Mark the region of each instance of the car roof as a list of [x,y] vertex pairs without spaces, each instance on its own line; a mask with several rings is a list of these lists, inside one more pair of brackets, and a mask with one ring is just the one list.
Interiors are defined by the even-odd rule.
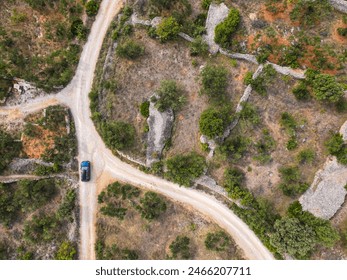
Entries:
[[82,161],[81,164],[82,167],[85,167],[90,166],[90,162],[88,161]]

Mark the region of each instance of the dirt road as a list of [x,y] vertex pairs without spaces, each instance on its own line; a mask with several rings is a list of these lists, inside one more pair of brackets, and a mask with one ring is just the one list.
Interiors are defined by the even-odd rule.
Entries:
[[[244,222],[243,222],[226,207],[211,196],[192,189],[184,188],[162,179],[143,173],[137,169],[123,162],[112,154],[105,146],[96,130],[90,117],[89,102],[88,94],[92,86],[95,68],[102,43],[108,27],[122,5],[122,0],[103,0],[98,14],[92,28],[87,42],[82,53],[75,77],[67,87],[55,96],[58,101],[70,107],[75,120],[76,130],[78,141],[79,161],[88,160],[92,161],[92,182],[80,184],[81,227],[80,232],[81,241],[80,248],[80,259],[95,259],[94,245],[95,241],[95,230],[97,199],[97,189],[96,184],[105,171],[115,178],[159,192],[175,200],[188,204],[217,223],[232,235],[238,245],[244,252],[246,257],[250,259],[274,259],[271,254]],[[28,103],[25,107],[25,111],[31,111],[40,107],[37,103],[33,103],[33,109]],[[17,110],[22,111],[22,108],[11,108]]]

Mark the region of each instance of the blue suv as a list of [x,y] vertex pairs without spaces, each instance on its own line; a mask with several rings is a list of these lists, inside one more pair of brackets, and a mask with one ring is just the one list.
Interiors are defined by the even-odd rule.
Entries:
[[81,181],[86,182],[90,181],[91,167],[90,162],[88,161],[82,161],[81,164]]

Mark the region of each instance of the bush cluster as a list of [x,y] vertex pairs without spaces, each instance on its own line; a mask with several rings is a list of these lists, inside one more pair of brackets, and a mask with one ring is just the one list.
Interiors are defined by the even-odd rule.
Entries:
[[107,186],[106,191],[101,192],[98,197],[98,204],[105,204],[101,207],[100,212],[104,215],[117,218],[120,220],[124,220],[126,213],[127,213],[126,202],[128,200],[132,201],[133,205],[137,203],[134,199],[138,198],[141,193],[139,189],[127,184],[123,184],[116,182]]
[[91,16],[95,16],[97,13],[99,9],[100,4],[99,1],[95,0],[90,0],[86,3],[85,8],[86,6],[86,11],[87,15],[91,17]]
[[96,258],[99,260],[135,260],[139,259],[138,253],[134,250],[133,250],[126,248],[121,248],[115,244],[114,244],[110,246],[106,246],[104,242],[100,239],[96,241],[95,246]]
[[8,226],[15,222],[20,212],[25,213],[29,213],[45,205],[49,202],[55,197],[58,192],[54,179],[42,179],[44,180],[33,181],[25,180],[19,181],[16,187],[12,187],[4,184],[0,184],[0,222],[6,226]]
[[201,133],[212,139],[219,136],[222,136],[226,128],[230,123],[233,118],[233,116],[231,112],[231,108],[228,107],[218,108],[211,107],[202,112],[199,122],[199,128]]
[[132,40],[126,40],[126,41],[122,43],[117,46],[116,51],[117,55],[123,58],[129,59],[132,60],[136,59],[140,57],[144,54],[144,47],[141,45]]
[[148,101],[143,101],[145,102],[141,103],[140,108],[140,112],[143,117],[147,119],[149,117],[150,111],[149,113],[150,102]]
[[305,83],[312,88],[313,95],[317,100],[322,101],[327,101],[332,103],[336,103],[340,101],[344,94],[344,89],[342,85],[336,81],[336,77],[326,74],[321,74],[317,71],[310,69],[308,69],[305,74],[306,74],[306,78]]
[[294,197],[303,193],[309,188],[309,185],[301,180],[301,175],[298,167],[296,166],[288,166],[286,167],[281,167],[279,170],[282,179],[282,183],[280,183],[279,187],[285,195],[289,196]]
[[206,167],[206,163],[204,157],[201,156],[194,152],[190,152],[192,153],[181,155],[177,155],[168,159],[166,162],[167,167],[167,171],[165,174],[166,177],[174,182],[187,187],[191,185],[194,179],[195,179],[202,175]]
[[337,31],[340,36],[347,37],[347,28],[338,28]]
[[183,89],[173,80],[162,80],[160,84],[160,86],[156,91],[157,96],[158,94],[158,98],[154,97],[152,101],[155,102],[155,107],[161,112],[163,112],[169,109],[172,109],[176,111],[182,108],[186,101],[185,97],[183,94]]
[[136,208],[140,213],[142,218],[146,219],[147,220],[151,220],[159,218],[160,215],[166,211],[167,207],[165,201],[161,196],[154,192],[149,192],[145,193],[144,197],[140,199],[140,203]]
[[21,142],[17,142],[11,135],[1,129],[0,130],[0,159],[1,157],[0,164],[0,173],[3,172],[8,165],[15,157],[19,156],[22,147]]
[[156,33],[159,38],[161,42],[166,42],[173,39],[177,38],[178,34],[181,31],[181,27],[175,18],[171,16],[172,17],[164,18],[158,26],[156,30]]
[[342,164],[347,165],[347,145],[343,139],[342,135],[338,133],[335,133],[331,135],[331,136],[325,143],[325,145],[329,153],[330,154],[336,156],[337,160]]
[[267,93],[266,87],[267,85],[276,74],[276,71],[271,64],[265,66],[262,72],[257,78],[250,80],[249,80],[246,82],[250,81],[250,85],[251,85],[253,90],[254,90],[261,95],[265,96]]
[[216,232],[210,233],[208,233],[204,243],[205,243],[205,247],[209,250],[215,251],[219,252],[227,250],[228,246],[232,245],[231,244],[231,241],[229,237],[224,231],[221,230]]
[[301,25],[308,26],[313,26],[324,18],[328,18],[331,14],[332,10],[333,10],[331,5],[328,0],[321,0],[317,2],[313,0],[297,0],[290,14],[290,19],[293,21],[298,21]]
[[292,92],[297,100],[308,100],[310,97],[310,93],[308,89],[307,85],[305,81],[300,81],[298,85],[295,86],[292,90]]
[[238,10],[234,8],[231,8],[229,13],[226,19],[222,22],[216,26],[215,31],[215,39],[214,37],[215,42],[223,47],[229,47],[231,44],[231,40],[232,36],[235,32],[240,22],[240,14]]
[[236,162],[242,158],[245,154],[250,143],[250,140],[245,137],[241,135],[238,135],[227,139],[224,143],[217,148],[217,152],[219,153],[224,157],[232,162]]
[[279,252],[283,253],[287,253],[296,258],[302,259],[306,259],[317,245],[322,245],[326,247],[332,247],[340,238],[337,230],[332,227],[329,221],[318,218],[306,211],[301,210],[303,209],[298,200],[290,205],[287,211],[287,215],[280,220],[277,220],[275,224],[275,232],[271,236],[271,244],[276,247]]
[[242,102],[241,105],[242,105],[242,109],[240,113],[239,114],[241,120],[251,123],[253,125],[258,125],[260,122],[260,118],[259,113],[258,113],[256,108],[251,104],[247,102]]
[[190,239],[186,236],[177,236],[175,240],[170,244],[169,248],[172,255],[171,259],[182,259],[187,260],[191,258]]
[[195,40],[190,44],[190,54],[193,56],[197,56],[199,55],[204,56],[208,54],[209,49],[208,45],[201,36],[196,37],[198,38],[193,39]]
[[202,83],[202,88],[201,92],[209,97],[214,100],[223,100],[223,97],[226,93],[227,85],[228,81],[227,78],[228,72],[224,67],[218,66],[207,65],[202,71],[201,73]]
[[56,260],[74,260],[76,256],[77,252],[75,244],[69,241],[63,241],[59,247],[55,257]]
[[276,143],[274,139],[271,135],[269,131],[265,128],[262,133],[262,138],[254,144],[257,152],[257,155],[253,158],[263,164],[265,164],[271,161],[271,153],[274,149],[276,145]]
[[114,151],[115,150],[123,150],[128,149],[134,145],[135,137],[135,130],[133,126],[127,123],[120,121],[113,121],[109,122],[103,121],[100,128],[101,135],[107,147]]
[[298,160],[300,164],[312,164],[316,156],[315,151],[312,149],[308,149],[310,148],[306,149],[305,149],[299,152],[298,156]]

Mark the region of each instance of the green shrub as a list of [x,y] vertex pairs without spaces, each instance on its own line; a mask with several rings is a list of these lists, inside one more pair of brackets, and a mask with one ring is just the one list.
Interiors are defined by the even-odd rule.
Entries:
[[233,199],[242,199],[246,195],[248,191],[242,186],[244,183],[245,178],[244,173],[240,170],[236,168],[229,168],[225,170],[224,177],[224,187],[228,193],[229,196]]
[[33,260],[35,259],[34,254],[33,252],[25,250],[26,249],[22,246],[19,246],[16,250],[17,255],[16,258],[18,260]]
[[256,125],[260,123],[260,118],[258,113],[255,107],[251,105],[252,104],[246,102],[242,102],[241,104],[243,107],[240,113],[239,114],[240,118],[245,121],[249,121],[251,124]]
[[161,42],[166,42],[173,39],[177,38],[178,34],[181,30],[181,28],[179,24],[175,18],[171,16],[172,17],[164,18],[158,26],[156,30],[156,34],[157,34]]
[[1,157],[0,164],[0,174],[15,157],[19,156],[20,150],[21,152],[21,146],[22,148],[21,142],[16,142],[9,134],[4,131],[0,129],[0,159]]
[[307,84],[303,81],[301,81],[297,86],[292,89],[292,92],[297,100],[308,100],[310,98],[310,94],[308,88],[307,89]]
[[174,80],[162,80],[160,84],[160,86],[156,91],[157,94],[159,98],[154,98],[153,101],[155,101],[155,107],[161,112],[163,112],[171,108],[172,109],[176,111],[182,108],[186,101],[184,94],[183,96],[183,91],[177,84]]
[[0,241],[0,260],[9,260],[10,257],[9,250],[10,252],[9,248],[8,244],[7,244],[4,242]]
[[174,259],[182,259],[186,260],[190,259],[191,255],[190,250],[190,240],[188,237],[184,236],[177,236],[175,240],[170,244],[169,248],[171,252],[173,260]]
[[276,142],[275,141],[268,130],[266,128],[262,133],[262,137],[259,141],[255,143],[255,149],[256,147],[257,155],[253,158],[263,164],[265,164],[271,161],[271,153],[275,147],[276,146]]
[[228,71],[224,68],[225,67],[208,65],[202,70],[201,74],[202,80],[202,88],[201,92],[207,95],[211,98],[217,99],[217,100],[221,99],[222,96],[226,94],[227,84],[228,83],[227,79]]
[[208,45],[203,39],[201,36],[196,37],[198,38],[193,39],[195,40],[190,44],[190,54],[193,56],[197,56],[199,55],[204,56],[208,54],[209,49]]
[[60,128],[65,127],[66,121],[65,119],[67,115],[66,109],[65,108],[58,105],[54,106],[49,106],[46,110],[45,117],[40,119],[39,122],[43,127],[52,131],[56,131]]
[[202,0],[201,2],[201,6],[204,10],[208,10],[210,5],[212,2],[212,0]]
[[312,164],[314,160],[316,155],[315,154],[314,150],[310,149],[305,149],[301,151],[300,151],[298,155],[298,160],[300,164],[306,164],[304,163]]
[[12,223],[14,222],[18,215],[19,207],[19,206],[14,199],[14,192],[12,188],[11,188],[7,185],[0,183],[0,223],[6,226],[8,226]]
[[244,79],[243,81],[245,85],[250,85],[252,83],[253,79],[253,72],[248,71],[245,75]]
[[347,110],[347,102],[346,98],[343,97],[339,99],[335,104],[335,105],[337,112],[341,113],[345,113]]
[[290,151],[296,149],[298,147],[298,143],[295,137],[296,136],[291,136],[286,145],[286,148]]
[[141,103],[140,108],[140,112],[143,117],[148,118],[150,113],[149,112],[150,102],[148,101],[144,101],[146,102]]
[[111,246],[106,246],[103,241],[99,240],[98,239],[95,245],[96,257],[99,260],[136,260],[139,258],[137,252],[134,250],[127,249],[127,248],[123,249],[114,244]]
[[227,18],[222,22],[216,26],[215,31],[215,37],[214,39],[216,43],[221,45],[223,47],[229,47],[231,43],[231,40],[232,36],[235,32],[240,22],[240,15],[238,10],[234,8],[231,8]]
[[309,26],[314,26],[318,22],[325,18],[328,18],[331,14],[332,10],[333,10],[331,5],[328,0],[321,0],[317,2],[313,0],[297,0],[290,14],[290,19],[293,21],[299,21],[300,25]]
[[242,158],[247,151],[250,141],[246,137],[239,135],[228,139],[222,144],[224,145],[219,146],[217,151],[232,162],[236,162]]
[[160,215],[166,211],[167,207],[164,199],[156,193],[150,191],[145,193],[144,197],[140,199],[140,204],[136,207],[137,209],[140,213],[142,218],[149,220],[157,219]]
[[14,198],[16,202],[20,207],[23,212],[27,212],[35,210],[46,204],[54,198],[58,191],[55,183],[53,179],[42,179],[44,180],[32,181],[26,180],[22,180],[18,182],[18,187],[15,193]]
[[342,86],[337,82],[335,77],[327,74],[318,74],[313,77],[312,83],[312,87],[313,93],[316,99],[320,101],[328,101],[334,103],[338,102],[340,99],[344,94],[344,90]]
[[34,138],[39,136],[40,135],[38,130],[36,126],[31,123],[26,123],[24,129],[24,131],[23,131],[26,136]]
[[337,133],[333,134],[332,134],[330,138],[325,142],[325,145],[330,155],[338,156],[343,148],[344,144],[343,136],[341,134]]
[[90,0],[86,3],[85,8],[86,6],[86,11],[87,15],[91,17],[91,16],[95,16],[97,13],[99,9],[100,3],[96,0]]
[[337,158],[338,162],[342,164],[347,165],[347,145],[345,144],[342,148],[337,156]]
[[[207,14],[208,13],[204,12],[199,14],[192,20],[188,19],[189,20],[184,20],[183,23],[182,29],[181,31],[189,35],[194,38],[197,38],[202,36],[202,35],[206,33],[206,30],[205,25],[207,17]],[[205,48],[206,46],[204,40],[200,42],[203,43],[203,47]],[[178,20],[183,17],[177,17]],[[202,46],[197,46],[200,47]]]
[[270,242],[270,237],[274,230],[274,222],[281,217],[274,212],[274,208],[268,201],[264,200],[258,198],[258,199],[254,201],[252,207],[241,207],[233,203],[231,207],[232,211],[242,219],[259,238],[268,249],[275,254],[275,257],[281,259],[282,257],[278,252],[274,246]]
[[[319,244],[328,247],[332,247],[340,238],[337,230],[332,227],[329,221],[318,218],[309,212],[303,211],[302,207],[298,201],[294,201],[288,208],[287,213],[288,216],[284,218],[285,220],[294,219],[297,226],[285,229],[281,228],[283,239],[286,235],[286,243],[289,245],[289,243],[294,244],[289,246],[296,246],[298,241],[297,237],[296,232],[299,229],[305,228],[310,231],[310,235],[313,240],[312,248],[309,251],[308,249],[306,254],[300,254],[301,248],[297,253],[295,250],[290,253],[295,257],[300,258],[307,258],[310,252],[315,246]],[[285,243],[281,244],[276,244],[280,250],[286,250],[287,253],[289,253],[288,249],[282,247]],[[307,245],[302,245],[303,247],[307,249]]]
[[[12,86],[12,80],[10,79],[5,79],[1,77],[0,78],[0,101],[1,101],[7,97],[9,93],[10,89]],[[0,61],[0,74],[1,76],[1,72],[2,64]]]
[[44,8],[45,6],[46,8],[46,1],[44,0],[25,0],[33,9],[40,10]]
[[150,2],[151,4],[156,6],[156,7],[168,9],[176,2],[178,1],[176,0],[150,0]]
[[124,200],[133,198],[134,197],[138,197],[140,194],[140,190],[137,188],[128,184],[120,184],[119,182],[115,182],[115,183],[108,185],[107,190],[107,195],[110,197],[115,197],[115,198]]
[[162,161],[157,161],[159,162],[154,162],[151,167],[151,171],[155,174],[160,176],[164,173],[163,172],[164,165]]
[[107,204],[106,206],[101,207],[100,212],[104,215],[112,217],[116,217],[120,220],[124,220],[124,218],[126,214],[127,210],[126,208],[118,207],[115,205],[111,204]]
[[60,219],[69,219],[72,217],[73,211],[75,207],[76,203],[76,199],[77,195],[75,190],[71,189],[72,190],[68,190],[61,204],[58,209],[57,216]]
[[167,167],[167,171],[165,175],[166,177],[174,182],[187,187],[191,185],[193,180],[197,178],[202,175],[206,166],[205,159],[201,156],[194,152],[183,155],[177,155],[168,159],[166,163]]
[[123,27],[122,31],[122,35],[127,36],[131,35],[133,32],[133,26],[129,24],[127,24]]
[[289,46],[285,46],[281,52],[281,56],[279,59],[279,64],[283,66],[288,66],[292,68],[299,68],[300,66],[298,59],[302,57],[303,55],[303,48],[300,44],[296,44],[288,47]]
[[286,167],[281,167],[279,170],[282,179],[282,183],[279,186],[279,187],[285,195],[293,197],[301,194],[305,192],[309,187],[310,186],[306,183],[301,181],[301,175],[298,167],[296,166],[290,166]]
[[233,118],[229,108],[223,108],[219,109],[213,108],[209,108],[202,112],[199,122],[199,128],[201,133],[212,139],[218,136],[222,136],[226,128],[229,124]]
[[276,221],[274,226],[275,232],[271,235],[270,240],[271,244],[276,247],[279,252],[283,254],[287,253],[294,257],[305,258],[313,249],[316,243],[316,237],[315,233],[312,228],[307,225],[303,224],[296,218],[285,217],[281,219]]
[[37,244],[51,241],[57,237],[60,233],[59,228],[59,224],[55,217],[49,216],[38,215],[33,217],[32,220],[26,222],[24,226],[24,239],[32,243]]
[[55,257],[56,260],[74,260],[76,256],[77,252],[74,244],[69,241],[65,241],[61,243],[60,247],[59,247]]
[[54,172],[59,172],[62,164],[71,161],[72,158],[76,156],[77,148],[77,143],[74,131],[75,130],[73,122],[71,124],[71,130],[70,134],[66,135],[59,135],[54,138],[54,147],[45,150],[44,154],[42,155],[42,159],[47,162],[54,162],[53,169]]
[[295,134],[295,131],[297,127],[298,126],[296,121],[294,117],[289,113],[287,112],[285,112],[281,114],[281,117],[280,122],[281,126],[285,128],[288,132],[291,135]]
[[265,96],[267,93],[266,87],[267,85],[276,74],[276,71],[271,64],[265,66],[261,74],[256,78],[252,80],[251,81],[250,85],[251,85],[253,90],[254,90],[261,95]]
[[205,247],[209,250],[215,251],[219,252],[227,250],[228,246],[232,245],[231,244],[231,241],[228,235],[223,231],[219,231],[212,233],[208,233],[204,243],[205,243]]
[[36,165],[36,167],[33,173],[34,175],[39,176],[45,176],[61,172],[62,170],[62,166],[56,163],[54,163],[53,166],[40,165]]
[[114,121],[110,122],[102,122],[101,127],[101,135],[107,147],[113,150],[123,150],[131,148],[134,144],[135,140],[135,130],[133,126],[127,123],[120,121]]
[[78,18],[74,20],[73,20],[70,27],[70,32],[73,37],[76,37],[80,39],[86,39],[87,33],[87,29],[84,25],[82,20]]
[[128,40],[123,43],[118,45],[116,51],[117,55],[123,58],[134,60],[140,57],[144,54],[144,47],[137,43],[132,40]]
[[264,64],[266,62],[272,51],[272,49],[271,45],[269,45],[262,47],[258,52],[256,58],[258,63],[260,64]]
[[347,37],[347,28],[337,28],[337,31],[340,36]]

